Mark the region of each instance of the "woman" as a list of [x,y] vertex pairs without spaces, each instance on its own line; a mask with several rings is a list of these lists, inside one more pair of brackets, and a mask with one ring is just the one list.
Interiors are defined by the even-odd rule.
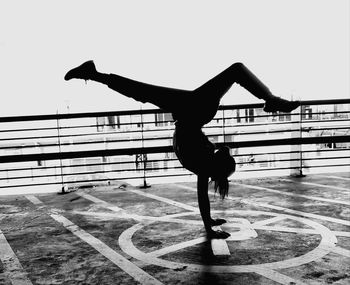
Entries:
[[241,63],[234,64],[195,90],[182,90],[151,85],[126,78],[118,75],[101,73],[96,70],[93,61],[88,61],[69,71],[65,76],[65,80],[76,79],[90,80],[101,83],[122,94],[144,103],[152,103],[166,112],[172,113],[175,123],[175,130],[173,140],[174,150],[179,160],[184,167],[197,175],[197,191],[199,207],[208,238],[226,238],[230,236],[228,232],[212,230],[212,226],[221,225],[227,221],[220,219],[212,219],[210,213],[210,204],[208,194],[208,178],[215,182],[215,189],[223,199],[228,194],[228,178],[235,170],[235,161],[230,155],[228,147],[224,147],[215,152],[215,147],[202,132],[202,127],[213,119],[217,111],[222,97],[234,83],[238,83],[258,98],[265,100],[264,112],[274,112],[278,111],[289,112],[300,106],[299,102],[293,102],[274,96],[264,84]]

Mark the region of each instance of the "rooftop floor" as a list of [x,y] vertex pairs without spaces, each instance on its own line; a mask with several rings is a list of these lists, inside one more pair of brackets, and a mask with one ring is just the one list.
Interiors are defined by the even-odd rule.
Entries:
[[0,284],[199,284],[350,284],[350,173],[333,173],[328,175],[311,175],[301,178],[281,177],[234,180],[230,188],[229,198],[224,200],[211,194],[212,216],[224,218],[228,221],[221,227],[232,234],[227,240],[207,241],[198,210],[195,183],[162,184],[143,189],[125,185],[82,189],[65,195],[49,194],[0,196]]

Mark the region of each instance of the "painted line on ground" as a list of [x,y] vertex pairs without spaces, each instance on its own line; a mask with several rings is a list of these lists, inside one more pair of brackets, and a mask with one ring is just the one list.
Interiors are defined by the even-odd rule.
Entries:
[[260,226],[265,226],[265,225],[281,221],[285,219],[285,217],[281,216],[277,216],[272,218],[271,218],[260,221],[258,221],[252,224],[253,227]]
[[[198,208],[179,202],[166,198],[157,195],[146,193],[142,191],[138,190],[129,190],[129,192],[130,192],[160,201],[164,202],[168,204],[182,208],[188,210],[192,212],[197,213],[199,212]],[[226,240],[222,239],[211,239],[210,241],[213,254],[217,256],[225,256],[230,255],[230,253]],[[221,227],[213,227],[214,230],[222,230]],[[199,223],[202,224],[202,222]]]
[[[231,255],[229,248],[225,239],[211,239],[210,241],[213,254],[216,256],[227,256]],[[216,231],[222,231],[222,228],[219,226],[213,226],[212,229]]]
[[148,253],[150,256],[155,257],[159,257],[182,249],[188,247],[193,246],[197,244],[203,243],[203,242],[207,241],[206,237],[201,237],[195,239],[179,243],[153,251]]
[[[133,278],[137,281],[142,284],[164,284],[147,273],[111,248],[101,241],[85,231],[79,227],[63,216],[55,213],[48,213],[51,217],[82,240],[87,243],[96,250]],[[31,195],[27,195],[28,200],[35,201],[35,205],[43,204],[38,198]]]
[[128,190],[128,192],[131,192],[140,195],[156,200],[178,207],[194,212],[199,212],[198,208],[196,207],[179,202],[166,198],[156,195],[148,193],[138,190]]
[[[217,265],[208,266],[197,264],[175,262],[150,256],[150,253],[145,253],[136,248],[132,241],[133,234],[144,227],[140,224],[138,224],[133,226],[122,233],[119,238],[119,242],[122,249],[135,258],[141,260],[146,264],[151,264],[172,269],[179,270],[187,269],[187,270],[199,272],[222,273],[248,273],[255,272],[282,284],[303,284],[302,282],[274,271],[274,270],[278,269],[294,267],[302,265],[318,260],[329,253],[335,245],[337,241],[335,236],[325,227],[313,221],[289,215],[283,215],[289,218],[304,223],[309,226],[314,228],[322,238],[319,245],[304,255],[281,261],[267,263],[254,265],[241,265],[215,266]],[[254,211],[245,211],[268,216],[269,212]],[[270,213],[273,215],[282,215],[275,213]]]
[[346,257],[350,257],[350,250],[337,246],[333,248],[332,247],[332,252],[335,253],[340,254],[338,255],[342,255]]
[[328,176],[323,176],[321,177],[332,178],[342,180],[350,181],[350,178],[338,176],[332,176],[326,175]]
[[333,199],[321,198],[323,197],[310,196],[299,194],[288,192],[283,191],[264,187],[247,184],[239,183],[231,183],[229,184],[241,186],[258,190],[261,190],[274,193],[295,197],[299,197],[312,200],[325,202],[332,203],[340,204],[349,206],[350,204],[350,202],[346,201],[342,201]]
[[[348,226],[350,226],[350,221],[324,216],[321,215],[308,213],[296,210],[294,210],[282,207],[264,203],[258,203],[247,200],[246,199],[236,198],[227,197],[227,199],[234,201],[238,201],[245,204],[253,206],[257,206],[267,208],[274,210],[281,211],[287,213],[305,217],[317,219],[336,223],[341,224]],[[175,184],[177,187],[185,189],[192,191],[196,191],[196,189],[192,187],[179,184]],[[210,195],[216,195],[212,192],[209,192]]]
[[347,188],[340,187],[328,185],[321,184],[309,182],[300,181],[289,179],[283,178],[279,178],[279,180],[302,184],[314,186],[325,188],[338,190],[345,191],[349,191],[349,189]]
[[[143,215],[131,214],[129,213],[125,210],[98,198],[94,196],[87,194],[80,193],[79,195],[82,197],[95,203],[99,206],[110,210],[114,212],[118,213],[118,218],[127,218],[134,219],[137,221],[153,220],[154,221],[169,221],[170,219],[176,223],[177,219],[172,219],[179,216],[183,216],[183,213],[180,213],[172,214],[160,217],[145,216]],[[113,218],[115,217],[115,213],[106,213],[86,212],[82,212],[77,211],[73,212],[75,213],[83,215],[88,215]],[[155,199],[156,197],[155,195],[151,195],[154,196],[151,198]],[[198,211],[195,207],[196,213],[198,212]],[[177,222],[181,222],[184,220],[181,220]],[[201,222],[197,221],[199,222],[195,224],[199,224]],[[167,200],[163,200],[164,203]],[[170,201],[172,200],[168,201],[166,202],[172,202]],[[156,198],[160,198],[162,197],[158,197]],[[193,212],[195,211],[190,211]]]
[[[190,220],[180,219],[174,218],[179,215],[177,214],[164,216],[162,217],[143,216],[132,214],[130,214],[122,215],[118,213],[102,213],[98,212],[80,211],[73,211],[72,213],[76,214],[102,218],[117,219],[122,219],[120,218],[129,219],[133,219],[137,221],[138,222],[145,222],[147,223],[151,221],[154,222],[171,222],[183,224],[199,225],[203,225],[203,222],[199,220]],[[182,215],[184,214],[183,212]]]
[[346,237],[350,237],[350,232],[336,231],[331,231],[337,236]]
[[278,206],[268,204],[264,203],[256,203],[249,201],[245,200],[241,200],[242,203],[245,203],[254,206],[258,206],[267,208],[275,210],[282,211],[282,212],[296,215],[304,217],[317,219],[336,223],[341,224],[348,226],[350,226],[350,221],[346,220],[339,219],[326,216],[319,215],[296,210],[294,210]]
[[[256,230],[278,231],[283,232],[288,232],[304,234],[318,234],[315,230],[303,228],[294,228],[278,226],[273,226],[257,225],[255,222],[253,225],[252,223],[252,228]],[[350,232],[335,231],[331,231],[335,236],[348,237],[350,237]]]
[[261,275],[278,283],[285,285],[289,285],[293,284],[298,285],[306,285],[306,283],[294,279],[290,277],[273,270],[264,270],[260,269],[255,272]]
[[[139,222],[147,222],[151,221],[158,222],[167,222],[185,224],[198,225],[198,226],[203,224],[202,221],[198,220],[177,219],[178,216],[183,216],[184,213],[169,215],[161,217],[140,216],[129,214],[122,216],[118,213],[107,213],[83,211],[73,211],[72,213],[80,215],[85,215],[94,217],[112,219],[129,218],[134,219]],[[291,228],[281,227],[276,226],[270,227],[266,226],[266,224],[282,220],[287,218],[280,216],[276,217],[251,224],[251,229],[270,230],[274,230],[288,232],[308,234],[317,234],[314,230],[310,229]],[[331,231],[334,235],[344,237],[350,237],[350,232],[338,231]],[[242,225],[238,223],[237,224],[230,222],[230,226],[235,226],[239,228]],[[225,240],[231,240],[229,238]]]
[[32,282],[28,279],[27,275],[16,255],[12,249],[5,236],[0,229],[0,259],[3,265],[4,269],[4,275],[11,281],[12,285],[32,285]]
[[116,206],[109,203],[89,194],[83,193],[75,193],[78,195],[99,205],[109,209],[116,212],[124,212],[126,211]]
[[278,226],[254,226],[253,224],[253,229],[258,230],[274,231],[283,232],[295,233],[302,234],[318,234],[318,232],[312,229],[298,228],[293,228]]
[[[199,211],[197,208],[186,204],[156,195],[148,193],[138,190],[127,190],[130,192],[143,196],[153,199],[178,207],[188,210],[194,213],[198,213]],[[211,239],[211,247],[214,255],[230,255],[229,249],[227,243],[224,239]],[[182,223],[185,221],[172,218],[168,216],[159,217],[152,217],[140,216],[140,218],[152,219],[158,221],[178,222]],[[89,195],[89,196],[85,197],[90,200],[100,204],[100,205],[109,208],[107,209],[112,209],[109,203],[106,202],[93,196]],[[196,225],[200,225],[203,223],[200,221],[187,221],[187,223],[192,223]],[[220,226],[217,230],[221,230]],[[139,217],[134,217],[137,218]]]
[[26,198],[31,202],[36,205],[43,205],[43,202],[33,195],[25,195]]
[[128,274],[141,284],[162,284],[161,282],[150,275],[146,272],[141,269],[124,257],[105,244],[101,241],[85,231],[80,228],[69,220],[64,217],[60,215],[54,214],[50,214],[51,217],[61,224],[79,238],[87,243],[94,248],[103,255]]

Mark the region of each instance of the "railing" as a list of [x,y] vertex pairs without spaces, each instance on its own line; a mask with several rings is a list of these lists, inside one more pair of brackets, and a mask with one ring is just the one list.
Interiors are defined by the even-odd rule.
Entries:
[[[54,187],[63,189],[100,184],[111,184],[122,181],[144,185],[157,181],[171,181],[175,179],[188,179],[192,174],[181,167],[172,149],[172,136],[174,127],[171,116],[159,110],[140,110],[134,111],[108,112],[9,117],[0,117],[0,190],[21,187]],[[264,175],[285,174],[299,175],[320,171],[349,170],[350,162],[350,99],[339,100],[303,101],[302,106],[292,113],[266,113],[262,111],[263,104],[251,104],[220,107],[214,119],[202,129],[217,146],[224,145],[231,147],[231,154],[236,158],[237,168],[236,177]]]

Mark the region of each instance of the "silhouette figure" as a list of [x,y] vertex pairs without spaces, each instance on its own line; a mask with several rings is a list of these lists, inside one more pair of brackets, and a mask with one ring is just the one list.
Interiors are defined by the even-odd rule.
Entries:
[[173,146],[178,159],[185,168],[197,175],[197,193],[200,212],[208,238],[228,238],[230,234],[223,231],[214,231],[211,227],[225,223],[225,219],[212,219],[210,212],[210,204],[208,194],[208,182],[210,178],[214,183],[215,191],[219,192],[222,198],[227,197],[229,187],[228,178],[235,170],[236,165],[234,158],[230,156],[229,148],[223,147],[215,152],[215,147],[208,139],[201,130],[203,126],[212,120],[216,113],[221,99],[233,84],[237,83],[246,89],[255,96],[265,101],[264,112],[274,112],[278,111],[289,112],[297,108],[301,104],[296,101],[290,101],[274,96],[266,86],[251,72],[241,63],[235,63],[219,74],[195,90],[183,90],[151,85],[133,80],[114,74],[106,74],[97,71],[93,61],[88,61],[70,71],[65,75],[64,80],[77,79],[90,80],[104,84],[117,92],[141,102],[154,104],[166,112],[172,113],[175,123],[175,130],[173,138]]

